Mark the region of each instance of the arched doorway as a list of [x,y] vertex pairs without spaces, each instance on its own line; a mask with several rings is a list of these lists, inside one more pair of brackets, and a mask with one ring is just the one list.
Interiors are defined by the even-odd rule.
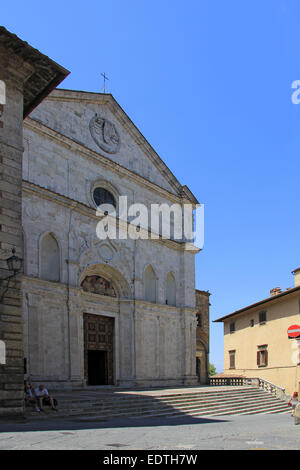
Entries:
[[[114,385],[115,345],[115,307],[117,298],[128,298],[130,294],[128,283],[118,271],[111,267],[106,265],[95,265],[88,267],[80,277],[80,286],[87,297],[87,299],[91,299],[90,294],[94,294],[92,296],[93,305],[97,304],[96,313],[91,313],[91,311],[83,312],[84,342],[84,374],[86,385]],[[112,307],[111,314],[107,312],[107,306],[111,302]],[[105,303],[106,309],[102,309]]]

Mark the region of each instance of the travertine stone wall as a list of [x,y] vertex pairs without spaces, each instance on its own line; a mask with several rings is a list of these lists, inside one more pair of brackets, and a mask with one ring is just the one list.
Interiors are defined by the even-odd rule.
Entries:
[[22,155],[23,151],[22,134],[23,108],[23,82],[29,70],[5,49],[0,48],[0,79],[6,83],[6,103],[3,108],[3,113],[2,117],[3,127],[0,131],[0,163],[1,169],[0,192],[0,276],[1,280],[0,291],[0,340],[5,346],[5,357],[0,364],[0,415],[23,413],[23,328],[21,304],[21,291],[20,278],[6,279],[13,274],[8,268],[6,260],[12,255],[12,249],[16,249],[16,255],[23,258],[21,215]]
[[[84,363],[83,314],[87,313],[112,317],[115,325],[114,352],[114,382],[121,385],[136,384],[178,384],[195,382],[196,340],[194,254],[184,250],[183,244],[160,240],[99,240],[96,235],[97,216],[91,193],[96,181],[104,185],[116,196],[128,196],[128,205],[134,202],[143,203],[149,207],[151,202],[184,203],[172,179],[161,171],[161,163],[155,164],[149,156],[150,150],[140,142],[131,122],[109,103],[110,97],[87,98],[85,93],[76,92],[70,101],[69,91],[60,102],[53,98],[65,94],[61,89],[48,99],[25,121],[23,181],[23,222],[25,246],[24,310],[25,314],[25,356],[28,362],[28,375],[35,382],[42,381],[51,387],[76,386],[84,384]],[[110,155],[100,150],[90,136],[89,121],[97,112],[116,125],[120,139],[120,148],[116,154]],[[60,252],[60,282],[50,282],[41,279],[40,242],[45,233],[51,233],[57,241]],[[79,286],[86,275],[97,275],[113,281],[118,293],[117,298],[86,292]],[[144,271],[148,265],[152,266],[156,279],[156,302],[145,301]],[[166,305],[166,278],[171,271],[176,282],[176,306]]]

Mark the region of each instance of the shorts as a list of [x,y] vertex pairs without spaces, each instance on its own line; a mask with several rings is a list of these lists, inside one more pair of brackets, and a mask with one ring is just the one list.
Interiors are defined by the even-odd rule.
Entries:
[[[50,398],[48,397],[44,397],[42,401],[43,405],[50,406],[51,406]],[[53,403],[55,407],[59,404],[58,403],[56,399],[54,397],[53,399]]]

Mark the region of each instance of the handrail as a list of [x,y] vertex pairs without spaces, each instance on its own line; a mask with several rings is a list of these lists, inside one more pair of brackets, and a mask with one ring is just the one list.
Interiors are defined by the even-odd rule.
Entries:
[[260,388],[282,399],[286,399],[285,389],[264,379],[260,378],[258,378],[259,384],[259,388]]
[[212,376],[208,379],[211,386],[251,386],[256,387],[269,393],[274,395],[283,400],[288,401],[289,397],[285,394],[285,389],[262,378],[258,377],[236,377],[228,375],[229,376],[216,377]]

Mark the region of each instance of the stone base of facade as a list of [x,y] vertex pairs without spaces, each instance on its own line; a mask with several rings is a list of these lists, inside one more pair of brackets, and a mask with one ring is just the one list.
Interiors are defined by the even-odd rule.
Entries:
[[17,407],[0,407],[0,417],[22,417],[24,414],[24,408],[21,406]]
[[197,376],[195,375],[191,376],[185,376],[184,379],[183,384],[185,385],[194,386],[199,385],[199,381]]

